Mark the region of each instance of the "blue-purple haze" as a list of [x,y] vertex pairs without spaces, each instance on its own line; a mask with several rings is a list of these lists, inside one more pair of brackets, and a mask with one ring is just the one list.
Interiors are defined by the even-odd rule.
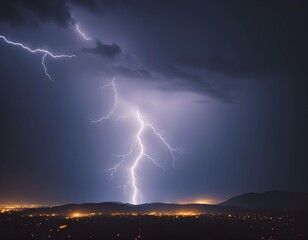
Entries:
[[[131,108],[139,109],[143,116],[163,132],[170,144],[183,150],[187,154],[177,154],[174,169],[170,154],[151,134],[145,133],[144,138],[147,150],[166,169],[166,173],[147,160],[137,169],[144,202],[176,202],[204,198],[220,201],[237,194],[254,191],[260,192],[274,190],[308,191],[307,164],[307,68],[305,63],[307,54],[307,5],[304,0],[262,1],[147,1],[135,0],[99,1],[65,0],[67,1],[7,0],[0,2],[0,34],[13,41],[21,42],[32,48],[45,48],[57,54],[75,54],[75,59],[58,59],[46,58],[45,63],[55,83],[47,78],[41,65],[42,55],[31,53],[7,44],[0,38],[0,112],[0,203],[62,203],[73,202],[130,201],[130,194],[123,191],[127,173],[125,168],[116,173],[112,179],[106,170],[119,161],[113,155],[127,152],[139,125],[134,119],[108,120],[91,125],[91,119],[97,119],[109,112],[113,104],[113,92],[99,87],[111,81],[115,76],[120,104],[117,111],[124,114]],[[76,22],[92,41],[86,41],[75,29]]]

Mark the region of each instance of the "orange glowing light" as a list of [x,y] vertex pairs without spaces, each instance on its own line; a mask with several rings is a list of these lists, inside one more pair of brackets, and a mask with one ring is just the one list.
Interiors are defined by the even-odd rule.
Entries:
[[68,225],[61,225],[60,224],[59,229],[63,229],[68,227]]
[[187,212],[178,212],[174,214],[177,216],[195,216],[200,215],[200,213],[189,211]]
[[97,214],[95,213],[85,213],[75,212],[71,214],[66,218],[78,218],[89,217],[94,216]]
[[215,200],[211,199],[195,199],[197,200],[193,201],[193,203],[198,204],[214,204],[217,202]]
[[198,196],[196,197],[191,197],[177,202],[180,204],[216,204],[222,201],[214,197],[204,196]]

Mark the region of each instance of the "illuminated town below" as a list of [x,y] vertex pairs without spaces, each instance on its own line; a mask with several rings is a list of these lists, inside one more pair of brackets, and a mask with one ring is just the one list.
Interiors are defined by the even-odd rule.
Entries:
[[[304,225],[306,217],[300,214],[267,213],[260,211],[239,211],[235,208],[222,208],[214,207],[214,209],[209,208],[209,212],[191,210],[185,205],[172,205],[173,208],[179,207],[188,210],[166,211],[159,211],[139,212],[135,211],[127,212],[89,212],[82,210],[79,206],[68,205],[66,210],[64,206],[52,207],[44,207],[36,205],[9,205],[1,207],[0,220],[0,236],[7,236],[7,239],[21,239],[25,240],[36,239],[40,240],[45,239],[52,239],[56,240],[67,239],[136,239],[185,239],[210,237],[210,239],[230,239],[229,236],[240,234],[240,238],[268,240],[279,239],[306,239],[307,235],[307,230]],[[58,207],[65,211],[59,214]],[[78,207],[80,211],[73,211],[74,207]],[[192,206],[205,207],[202,205],[194,205]],[[49,212],[52,208],[56,212]],[[119,207],[127,206],[124,204]],[[45,211],[49,213],[41,213]]]

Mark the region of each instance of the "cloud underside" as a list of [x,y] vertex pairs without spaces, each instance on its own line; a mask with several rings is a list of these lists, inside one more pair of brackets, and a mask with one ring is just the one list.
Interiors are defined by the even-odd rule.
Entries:
[[114,58],[118,55],[121,54],[122,50],[121,50],[120,46],[115,43],[109,45],[107,44],[102,43],[100,40],[96,39],[95,40],[96,46],[91,48],[81,48],[82,52],[87,53],[98,55],[104,58],[110,58],[110,59]]
[[[117,66],[113,68],[116,75],[127,78],[134,79],[138,79],[152,82],[153,83],[157,83],[156,85],[162,90],[167,91],[171,91],[194,92],[200,94],[200,95],[209,96],[227,103],[233,103],[235,99],[230,92],[230,90],[221,86],[216,85],[197,76],[186,72],[181,70],[174,66],[169,65],[165,65],[160,68],[150,71],[151,70],[136,68],[138,69],[133,69],[122,66]],[[209,103],[209,100],[199,100],[198,103]]]

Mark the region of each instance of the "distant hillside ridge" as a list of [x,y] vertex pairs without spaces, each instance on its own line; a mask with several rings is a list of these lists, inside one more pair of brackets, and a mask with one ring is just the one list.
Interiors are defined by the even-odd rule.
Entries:
[[308,211],[308,192],[298,192],[276,191],[269,191],[271,192],[259,193],[248,193],[237,196],[230,199],[224,202],[219,204],[219,206],[232,207],[236,207],[252,209],[268,209],[291,210],[304,210]]
[[188,212],[204,214],[211,213],[215,214],[220,213],[226,214],[231,212],[244,213],[240,208],[232,207],[233,208],[214,205],[200,204],[184,204],[162,203],[151,203],[136,205],[122,203],[112,202],[104,202],[102,203],[95,203],[73,204],[68,204],[60,206],[26,209],[22,213],[29,214],[49,214],[70,215],[75,212],[86,213],[100,213],[104,214],[121,213],[139,213],[141,214],[154,212],[161,213],[173,213]]
[[224,202],[217,205],[199,204],[186,204],[164,203],[150,203],[135,205],[125,203],[115,202],[90,203],[76,204],[68,204],[60,206],[25,209],[22,212],[26,214],[49,214],[70,215],[77,212],[84,213],[99,213],[103,214],[124,213],[138,213],[142,214],[147,213],[173,213],[190,212],[204,214],[230,214],[228,213],[238,214],[260,212],[268,213],[277,212],[282,212],[303,211],[308,212],[308,192],[294,192],[272,191],[271,192],[259,193],[248,193],[234,197]]

